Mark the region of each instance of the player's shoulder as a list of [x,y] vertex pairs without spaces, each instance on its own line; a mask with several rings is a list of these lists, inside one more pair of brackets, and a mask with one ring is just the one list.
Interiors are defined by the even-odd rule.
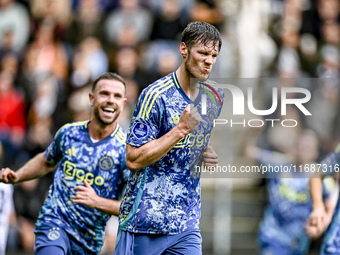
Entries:
[[156,92],[162,92],[166,91],[166,89],[173,86],[174,84],[173,73],[171,73],[159,79],[152,83],[148,86],[142,91],[142,95],[146,96],[147,95]]
[[62,126],[57,132],[55,136],[57,137],[58,136],[65,134],[66,132],[73,131],[73,132],[77,130],[86,129],[89,122],[88,119],[87,121],[83,121],[68,123]]
[[126,142],[127,135],[126,133],[121,126],[117,123],[117,127],[113,133],[112,132],[111,137],[115,137],[118,142],[119,145],[125,146]]
[[139,117],[148,119],[153,108],[161,104],[174,93],[176,88],[175,81],[173,77],[175,73],[172,73],[154,82],[144,89],[139,97],[138,103],[135,108],[139,110],[138,113]]

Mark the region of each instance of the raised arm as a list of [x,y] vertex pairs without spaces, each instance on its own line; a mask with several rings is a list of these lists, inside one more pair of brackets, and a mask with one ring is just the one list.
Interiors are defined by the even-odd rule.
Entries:
[[36,179],[47,174],[49,172],[53,170],[55,166],[53,165],[48,164],[48,163],[45,158],[45,152],[44,152],[37,154],[35,157],[30,160],[16,172],[8,168],[2,168],[0,174],[0,182],[9,183],[13,184],[33,179]]
[[136,172],[145,167],[157,161],[165,155],[183,138],[188,134],[196,129],[199,123],[201,118],[196,108],[190,108],[189,104],[183,111],[181,115],[179,123],[171,130],[160,138],[151,141],[139,147],[132,146],[127,144],[126,147],[126,160],[127,166],[132,172]]

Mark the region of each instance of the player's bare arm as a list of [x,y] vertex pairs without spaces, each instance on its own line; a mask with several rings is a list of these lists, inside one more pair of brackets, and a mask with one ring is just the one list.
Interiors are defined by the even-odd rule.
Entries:
[[316,232],[321,234],[324,229],[325,224],[326,210],[322,196],[322,180],[321,176],[317,176],[319,177],[311,178],[310,181],[310,188],[311,196],[313,204],[313,210],[308,220],[308,225],[310,225],[310,227],[314,227]]
[[[338,194],[338,188],[334,189],[330,197],[324,201],[322,199],[322,195],[314,194],[314,192],[322,192],[322,185],[320,191],[320,181],[322,183],[322,178],[321,177],[317,178],[313,178],[310,180],[311,194],[313,202],[313,211],[312,211],[306,224],[306,231],[308,235],[312,238],[318,238],[328,227],[331,221],[336,207]],[[315,198],[315,204],[314,202]],[[313,192],[312,190],[313,187]]]
[[48,164],[48,163],[45,158],[45,152],[43,152],[38,154],[17,171],[16,172],[8,168],[2,168],[0,172],[0,182],[9,183],[13,184],[21,182],[38,178],[45,175],[49,172],[53,170],[55,166],[53,165]]
[[97,209],[102,211],[106,213],[118,216],[121,201],[110,199],[105,198],[98,196],[94,189],[89,184],[86,180],[85,178],[84,180],[84,186],[80,185],[77,186],[73,189],[76,191],[76,195],[73,201],[74,203],[78,203],[83,204],[91,208]]
[[191,132],[195,130],[199,123],[201,118],[196,108],[189,105],[183,110],[178,125],[176,126],[166,134],[159,138],[149,142],[139,147],[132,146],[127,144],[126,147],[126,160],[127,166],[132,172],[136,172],[145,167],[157,161],[165,155],[183,138]]

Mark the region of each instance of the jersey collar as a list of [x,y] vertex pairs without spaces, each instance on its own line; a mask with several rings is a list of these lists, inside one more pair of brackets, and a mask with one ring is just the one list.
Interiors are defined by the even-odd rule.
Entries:
[[90,123],[90,120],[86,123],[85,128],[87,129],[88,135],[87,139],[90,144],[95,145],[99,145],[106,142],[106,140],[110,139],[115,136],[120,128],[118,123],[116,123],[116,126],[114,130],[111,134],[95,143],[91,140],[88,128],[88,124]]
[[184,91],[182,87],[181,87],[177,78],[176,71],[172,73],[172,78],[174,82],[176,88],[182,96],[187,103],[190,104],[194,104],[195,106],[199,104],[200,103],[201,95],[202,91],[200,90],[198,95],[194,101],[191,100]]

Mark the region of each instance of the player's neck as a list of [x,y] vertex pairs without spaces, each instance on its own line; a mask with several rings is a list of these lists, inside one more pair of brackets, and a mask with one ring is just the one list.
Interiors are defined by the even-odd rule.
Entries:
[[110,125],[105,125],[98,123],[95,122],[97,121],[91,120],[88,125],[89,133],[90,137],[96,140],[101,140],[105,138],[111,134],[115,129],[117,125],[116,121]]
[[197,96],[199,91],[196,87],[197,86],[190,86],[190,78],[186,71],[183,69],[184,67],[182,64],[176,71],[176,75],[180,86],[181,86],[183,90],[189,98],[193,101],[194,101]]

